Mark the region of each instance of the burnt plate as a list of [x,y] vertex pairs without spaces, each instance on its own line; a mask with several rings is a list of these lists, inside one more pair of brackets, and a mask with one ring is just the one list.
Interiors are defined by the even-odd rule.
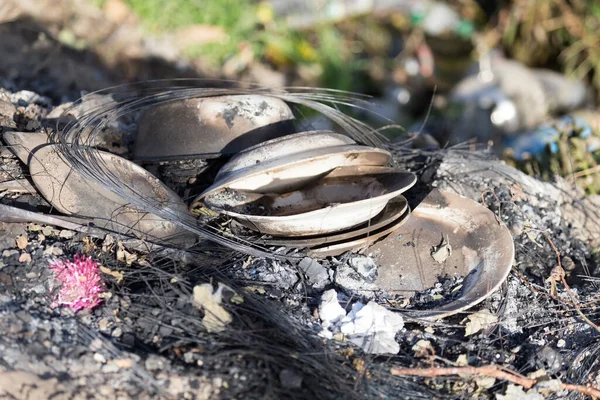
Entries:
[[382,166],[388,163],[392,156],[387,150],[358,145],[342,145],[305,151],[282,158],[278,158],[261,163],[251,168],[246,168],[228,175],[224,178],[215,183],[194,200],[191,207],[195,208],[204,197],[227,188],[235,190],[259,193],[284,193],[294,191],[316,182],[326,176],[339,167],[358,166]]
[[328,235],[303,238],[299,239],[281,238],[275,237],[271,239],[264,239],[259,241],[265,245],[282,246],[300,248],[309,248],[330,243],[334,243],[359,237],[359,236],[368,234],[389,225],[404,215],[408,207],[406,199],[400,195],[390,201],[382,212],[367,222],[357,227],[344,232]]
[[412,173],[391,171],[391,172],[374,175],[365,175],[325,178],[300,190],[279,195],[275,194],[263,194],[228,191],[218,192],[205,198],[204,203],[210,208],[232,217],[245,226],[263,233],[279,236],[307,236],[322,235],[342,231],[361,224],[377,216],[386,206],[390,200],[396,197],[414,185],[416,178]]
[[3,139],[10,149],[23,163],[28,164],[31,152],[35,149],[47,144],[49,139],[45,133],[39,132],[14,132],[10,131],[3,134]]
[[[133,235],[149,240],[165,240],[175,244],[192,244],[195,240],[195,236],[177,225],[160,217],[136,208],[116,194],[93,181],[87,179],[72,168],[63,158],[58,145],[50,144],[38,148],[32,155],[28,165],[32,180],[39,191],[54,208],[64,214],[88,218],[92,219],[97,227]],[[146,200],[158,208],[171,210],[175,212],[188,214],[187,207],[180,197],[147,171],[132,162],[110,153],[94,150],[102,167],[107,168],[127,187],[144,196]]]
[[[377,286],[389,292],[409,295],[433,287],[440,277],[460,276],[465,278],[458,294],[447,302],[434,308],[425,310],[410,310],[410,316],[423,319],[437,319],[457,313],[478,304],[499,288],[511,270],[514,258],[514,247],[513,240],[508,229],[503,223],[499,223],[491,211],[470,199],[444,191],[434,190],[417,206],[404,225],[383,240],[372,246],[369,250],[379,266]],[[452,250],[444,254],[447,248],[444,243],[450,244]]]
[[393,222],[379,229],[367,233],[360,236],[327,244],[322,246],[317,246],[312,248],[308,251],[308,255],[315,257],[321,257],[337,256],[349,251],[359,251],[367,248],[367,247],[388,235],[392,234],[402,225],[406,222],[410,215],[410,208],[407,207],[407,209],[404,214]]
[[296,133],[264,142],[244,150],[234,156],[221,168],[215,178],[215,182],[221,180],[234,173],[253,168],[258,164],[273,160],[290,156],[290,155],[311,150],[351,144],[356,144],[354,140],[344,135],[330,131],[321,130]]
[[208,159],[236,153],[259,143],[289,134],[294,132],[293,113],[286,103],[274,97],[258,95],[236,95],[188,99],[172,101],[154,106],[146,111],[140,118],[133,153],[134,158],[138,160],[172,160],[192,158]]

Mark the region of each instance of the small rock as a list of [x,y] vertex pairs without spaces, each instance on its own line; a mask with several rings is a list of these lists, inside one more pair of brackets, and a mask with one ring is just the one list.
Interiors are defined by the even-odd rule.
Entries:
[[79,313],[78,315],[79,321],[83,324],[87,326],[90,326],[92,323],[93,322],[93,318],[91,314],[89,314]]
[[164,369],[165,365],[165,362],[163,358],[154,355],[150,355],[146,360],[145,362],[145,366],[147,370],[151,371]]
[[6,223],[0,222],[0,249],[6,249],[14,247],[15,242],[15,238],[20,235],[26,235],[25,225],[17,223]]
[[298,266],[304,273],[308,279],[309,283],[317,289],[321,289],[325,287],[329,279],[329,275],[326,268],[322,266],[319,262],[309,257],[304,257],[306,258],[302,259]]
[[114,373],[119,371],[119,366],[113,363],[109,363],[102,366],[101,371],[104,373]]
[[279,377],[280,381],[283,387],[287,389],[300,389],[302,385],[303,377],[302,375],[290,369],[284,369],[280,371]]
[[1,100],[0,101],[0,115],[7,117],[10,119],[12,119],[17,110],[16,109],[13,104],[7,101]]
[[64,254],[64,251],[60,247],[51,245],[53,246],[48,246],[44,249],[43,254],[44,255],[46,255],[59,256]]
[[564,348],[566,345],[566,341],[563,339],[561,339],[557,341],[557,347],[560,348]]
[[124,358],[122,359],[115,359],[110,362],[114,364],[118,367],[121,368],[131,368],[133,365],[133,360],[128,358]]
[[15,250],[4,250],[2,254],[2,257],[8,258],[19,254],[19,251]]
[[194,361],[194,353],[190,352],[186,352],[185,354],[184,352],[184,357],[183,357],[185,362],[188,363],[193,363]]
[[368,282],[374,282],[377,277],[377,271],[378,267],[372,258],[364,256],[361,256],[352,258],[349,262],[350,266]]
[[121,328],[119,327],[118,327],[114,329],[111,335],[113,337],[118,338],[122,336],[123,332]]
[[103,348],[104,345],[101,339],[97,338],[95,340],[94,338],[90,344],[90,349],[93,351],[97,351]]
[[111,325],[112,325],[111,321],[107,318],[101,318],[98,322],[98,326],[100,331],[105,332],[107,332],[110,326]]
[[32,260],[31,255],[28,253],[25,252],[21,254],[19,258],[19,262],[24,263],[30,263]]
[[22,250],[23,250],[27,247],[28,243],[28,239],[26,235],[19,235],[16,240],[17,247]]
[[93,357],[94,360],[99,363],[103,363],[102,364],[106,363],[106,359],[103,355],[99,353],[95,353]]
[[42,96],[34,92],[26,90],[21,90],[11,95],[11,102],[18,105],[25,106],[32,104],[36,104],[49,106],[53,102],[49,98]]
[[548,346],[546,346],[536,353],[536,366],[539,368],[544,368],[549,374],[553,374],[559,371],[562,367],[562,357],[560,353]]
[[26,124],[25,129],[27,131],[35,131],[40,128],[41,125],[40,121],[36,120],[28,120]]
[[61,230],[59,234],[59,236],[60,238],[69,239],[73,238],[75,234],[75,232],[70,230]]

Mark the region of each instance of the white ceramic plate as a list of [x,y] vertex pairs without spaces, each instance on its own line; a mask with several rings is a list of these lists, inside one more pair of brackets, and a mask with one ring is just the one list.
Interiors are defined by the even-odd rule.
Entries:
[[[228,190],[214,193],[204,198],[204,203],[210,208],[232,217],[249,228],[263,233],[278,236],[302,236],[321,235],[339,231],[353,227],[371,219],[380,213],[391,200],[410,188],[416,183],[416,176],[411,173],[395,171],[373,175],[346,176],[333,178],[327,177],[303,189],[283,194],[270,194],[266,195]],[[267,215],[255,215],[263,209]]]

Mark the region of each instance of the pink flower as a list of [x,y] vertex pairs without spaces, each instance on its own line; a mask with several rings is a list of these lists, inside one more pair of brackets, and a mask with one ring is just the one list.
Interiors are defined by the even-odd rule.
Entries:
[[61,285],[50,307],[66,306],[70,307],[77,311],[84,309],[92,309],[102,302],[101,294],[105,291],[105,286],[100,276],[99,264],[90,257],[83,255],[75,254],[73,261],[55,259],[50,262],[49,267],[56,275],[56,279]]

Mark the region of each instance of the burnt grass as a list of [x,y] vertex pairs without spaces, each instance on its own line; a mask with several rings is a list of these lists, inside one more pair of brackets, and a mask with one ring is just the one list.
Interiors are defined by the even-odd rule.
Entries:
[[[433,323],[407,319],[405,327],[396,337],[401,349],[397,355],[372,356],[344,342],[319,338],[319,319],[315,312],[321,292],[332,287],[348,295],[348,306],[360,297],[329,281],[320,289],[313,288],[294,262],[253,259],[206,242],[187,254],[175,251],[158,251],[148,254],[133,252],[127,264],[116,243],[54,228],[21,223],[0,224],[0,376],[23,370],[30,380],[20,398],[41,398],[39,390],[50,398],[174,398],[193,399],[216,398],[272,399],[457,398],[492,398],[506,391],[506,382],[496,381],[489,387],[467,377],[423,378],[394,377],[389,373],[392,367],[427,367],[466,358],[470,366],[499,364],[525,375],[542,369],[547,378],[578,384],[599,384],[600,334],[579,316],[563,286],[558,283],[556,298],[550,297],[550,285],[546,281],[558,261],[550,240],[558,250],[571,288],[577,295],[583,313],[592,321],[600,323],[595,307],[598,290],[598,267],[586,242],[572,234],[569,218],[560,213],[556,197],[529,187],[523,175],[484,155],[456,149],[432,152],[404,149],[395,155],[396,164],[418,174],[420,183],[409,193],[412,208],[434,187],[455,191],[488,206],[509,228],[514,238],[516,253],[513,271],[500,289],[481,304],[464,313]],[[54,286],[48,263],[52,257],[69,257],[78,253],[88,254],[114,274],[103,273],[109,294],[97,309],[79,312],[50,306]],[[209,333],[202,324],[203,312],[191,303],[193,286],[207,282],[224,283],[243,296],[243,303],[227,305],[234,321],[221,333]],[[15,125],[0,129],[41,130],[44,116],[52,106],[25,102],[11,119]],[[465,318],[469,313],[489,309],[499,321],[471,336],[465,336]],[[3,194],[1,203],[46,212],[50,208],[36,195]],[[1,162],[2,181],[27,176],[27,168],[3,148]],[[429,341],[438,360],[434,361],[416,353],[413,347],[420,339]],[[448,299],[459,282],[442,279],[436,293]],[[406,307],[431,306],[432,295],[426,291],[413,298]],[[348,255],[322,264],[334,270],[348,260]],[[584,398],[577,393],[557,393],[548,398]],[[28,245],[18,249],[16,237],[26,235]],[[515,193],[517,183],[524,193]],[[31,262],[22,256],[29,253]]]

